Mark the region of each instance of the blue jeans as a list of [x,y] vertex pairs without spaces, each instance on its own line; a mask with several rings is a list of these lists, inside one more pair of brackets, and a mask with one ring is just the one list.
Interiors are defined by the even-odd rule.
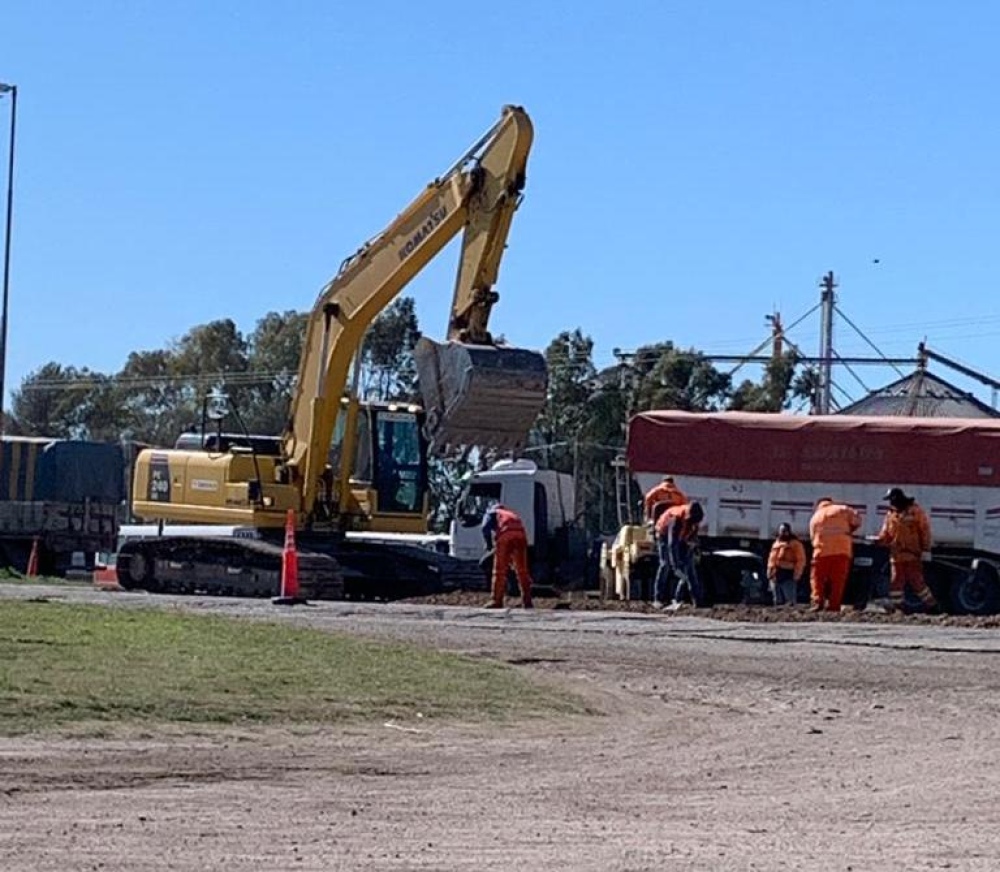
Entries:
[[684,602],[685,593],[689,594],[692,604],[697,607],[703,606],[704,601],[701,582],[698,574],[693,551],[689,551],[686,555],[678,559],[673,567],[678,579],[674,595],[674,602]]
[[665,602],[667,598],[667,588],[671,571],[670,564],[669,545],[667,537],[657,535],[655,538],[659,562],[654,582],[653,601]]
[[771,583],[771,588],[774,599],[774,606],[785,605],[795,605],[797,602],[797,583],[792,573],[792,570],[778,568],[775,579]]

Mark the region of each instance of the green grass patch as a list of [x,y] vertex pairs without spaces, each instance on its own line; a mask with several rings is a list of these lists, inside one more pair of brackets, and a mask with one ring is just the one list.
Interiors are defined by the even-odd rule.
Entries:
[[582,701],[535,684],[505,664],[445,654],[411,646],[383,644],[283,625],[153,610],[134,610],[7,600],[0,609],[0,734],[103,724],[311,724],[378,719],[441,718],[468,720],[507,719],[585,710]]

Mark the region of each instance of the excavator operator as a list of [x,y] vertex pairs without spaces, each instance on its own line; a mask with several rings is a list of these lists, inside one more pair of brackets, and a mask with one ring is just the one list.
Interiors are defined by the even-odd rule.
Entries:
[[493,548],[492,598],[485,608],[503,608],[508,570],[514,568],[522,596],[522,606],[526,609],[532,608],[532,580],[528,565],[528,552],[527,537],[523,521],[516,512],[496,501],[487,508],[482,523],[482,533],[488,550]]

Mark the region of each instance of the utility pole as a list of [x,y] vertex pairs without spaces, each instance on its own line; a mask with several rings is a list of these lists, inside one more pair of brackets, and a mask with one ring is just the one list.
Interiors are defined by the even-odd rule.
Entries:
[[15,143],[16,139],[17,93],[17,86],[0,82],[0,96],[10,94],[10,119],[9,132],[10,136],[8,156],[6,210],[3,265],[2,312],[2,325],[0,325],[0,437],[5,431],[4,398],[6,390],[6,371],[8,328],[9,290],[13,204]]
[[780,313],[776,312],[773,314],[765,316],[766,321],[770,323],[772,327],[772,360],[776,362],[781,360],[783,355],[783,328]]
[[833,321],[835,305],[835,297],[834,290],[837,286],[834,280],[834,273],[830,270],[820,282],[821,291],[821,331],[819,356],[821,360],[820,369],[820,380],[817,413],[825,415],[830,413],[832,402]]

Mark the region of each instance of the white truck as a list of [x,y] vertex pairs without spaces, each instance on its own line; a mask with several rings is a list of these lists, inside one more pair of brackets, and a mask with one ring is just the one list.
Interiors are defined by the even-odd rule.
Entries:
[[529,546],[529,558],[534,579],[539,587],[559,587],[578,586],[585,573],[586,546],[584,533],[576,522],[574,481],[572,475],[539,468],[532,460],[500,460],[489,469],[475,473],[464,490],[456,517],[450,524],[450,555],[463,562],[478,563],[484,552],[485,545],[482,533],[482,519],[487,506],[493,501],[499,501],[519,514],[525,524]]
[[[927,581],[939,602],[951,613],[992,614],[1000,611],[1000,420],[845,416],[800,416],[783,414],[652,411],[635,415],[629,423],[626,467],[643,494],[666,474],[672,474],[689,499],[701,502],[706,514],[701,539],[703,580],[711,602],[767,602],[763,566],[778,524],[786,520],[808,547],[808,524],[817,500],[825,495],[853,506],[865,519],[855,544],[854,565],[845,601],[858,607],[888,592],[888,551],[863,539],[878,532],[888,508],[884,496],[889,487],[899,486],[928,510],[933,530],[933,561],[925,565]],[[605,596],[628,599],[647,598],[657,562],[652,538],[646,526],[626,523],[601,555],[602,591]]]

